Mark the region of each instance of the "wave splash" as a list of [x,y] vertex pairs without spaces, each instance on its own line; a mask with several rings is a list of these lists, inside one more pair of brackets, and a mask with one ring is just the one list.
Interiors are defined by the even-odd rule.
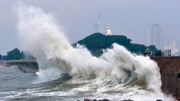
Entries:
[[18,8],[18,16],[19,20],[18,25],[18,35],[22,41],[24,47],[32,53],[37,59],[39,66],[40,70],[37,74],[40,82],[45,82],[57,79],[61,77],[63,73],[70,74],[73,78],[68,82],[73,84],[77,83],[85,83],[85,85],[71,90],[75,92],[86,91],[94,91],[102,93],[115,93],[120,94],[117,99],[130,97],[135,98],[138,96],[151,94],[153,98],[170,99],[163,94],[161,90],[161,82],[159,70],[158,65],[148,57],[146,57],[139,55],[133,54],[126,50],[124,47],[117,44],[112,44],[113,49],[109,49],[99,57],[92,56],[90,52],[84,47],[79,45],[75,48],[73,48],[58,25],[56,24],[52,14],[48,13],[44,13],[40,8],[31,7],[21,4]]

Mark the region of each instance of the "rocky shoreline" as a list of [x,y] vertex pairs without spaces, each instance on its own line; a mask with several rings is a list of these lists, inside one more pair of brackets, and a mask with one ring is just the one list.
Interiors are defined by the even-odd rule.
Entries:
[[26,73],[35,73],[39,71],[38,63],[35,61],[1,61],[0,64],[1,67],[7,67],[16,66],[22,71]]

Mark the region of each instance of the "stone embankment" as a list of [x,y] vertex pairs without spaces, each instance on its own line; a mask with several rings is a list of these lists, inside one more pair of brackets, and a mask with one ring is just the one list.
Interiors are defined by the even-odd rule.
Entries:
[[180,98],[180,57],[152,57],[152,59],[156,61],[160,69],[162,84],[162,89],[165,93],[172,94],[174,96],[178,98]]

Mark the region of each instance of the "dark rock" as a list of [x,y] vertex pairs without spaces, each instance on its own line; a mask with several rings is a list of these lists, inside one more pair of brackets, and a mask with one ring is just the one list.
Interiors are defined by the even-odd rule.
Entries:
[[105,99],[101,100],[104,101],[109,101],[111,100]]
[[155,101],[162,101],[164,100],[158,99]]
[[88,99],[84,99],[84,101],[91,101]]
[[39,71],[38,63],[35,61],[9,61],[5,63],[7,67],[14,66],[18,66],[18,68],[22,71],[26,73],[35,73]]

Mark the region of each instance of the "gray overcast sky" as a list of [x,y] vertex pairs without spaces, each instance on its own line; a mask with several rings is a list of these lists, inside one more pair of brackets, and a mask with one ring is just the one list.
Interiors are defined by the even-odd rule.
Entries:
[[180,39],[179,41],[180,33],[180,0],[0,0],[0,54],[4,54],[8,51],[20,46],[18,43],[18,39],[16,35],[17,31],[16,32],[17,20],[16,13],[14,9],[19,1],[21,1],[28,5],[32,5],[40,8],[44,11],[48,13],[49,12],[53,13],[58,24],[63,28],[66,35],[71,43],[75,42],[93,33],[94,31],[94,23],[98,16],[98,11],[100,11],[102,20],[106,24],[110,23],[112,30],[113,34],[124,35],[128,37],[134,41],[132,42],[146,44],[147,42],[147,30],[151,28],[152,24],[160,24],[163,29],[164,39],[174,39],[180,45]]

